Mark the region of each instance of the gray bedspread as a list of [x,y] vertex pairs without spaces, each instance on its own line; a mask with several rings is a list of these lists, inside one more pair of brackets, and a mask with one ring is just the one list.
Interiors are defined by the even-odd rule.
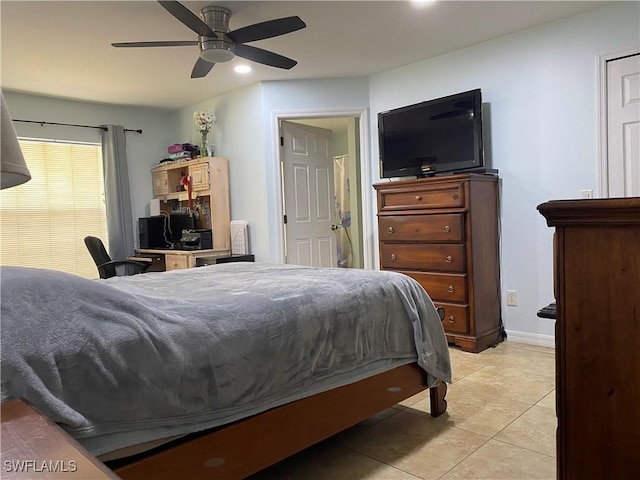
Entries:
[[317,269],[297,266],[250,263],[233,263],[94,281],[55,271],[14,267],[1,267],[1,399],[25,397],[97,455],[144,441],[220,425],[415,360],[430,374],[429,379],[451,381],[449,356],[442,325],[429,298],[417,282],[399,273],[350,269]]

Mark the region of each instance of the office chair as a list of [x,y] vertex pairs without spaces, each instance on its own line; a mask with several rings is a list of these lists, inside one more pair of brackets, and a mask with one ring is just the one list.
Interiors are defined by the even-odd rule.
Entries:
[[[83,239],[97,267],[101,279],[106,279],[118,275],[117,266],[125,266],[123,274],[128,275],[143,273],[149,268],[150,264],[128,260],[112,261],[103,244],[103,243],[98,237],[88,236]],[[131,269],[127,268],[129,265]]]

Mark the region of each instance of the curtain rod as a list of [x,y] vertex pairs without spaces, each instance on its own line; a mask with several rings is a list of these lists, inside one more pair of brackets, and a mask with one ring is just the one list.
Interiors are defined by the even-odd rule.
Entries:
[[[12,119],[13,122],[33,123],[42,125],[43,127],[45,124],[49,125],[68,126],[72,127],[89,128],[99,129],[105,131],[109,129],[106,127],[96,126],[75,124],[61,123],[42,121],[23,120],[17,119]],[[124,129],[125,132],[135,132],[141,134],[143,133],[142,129]]]

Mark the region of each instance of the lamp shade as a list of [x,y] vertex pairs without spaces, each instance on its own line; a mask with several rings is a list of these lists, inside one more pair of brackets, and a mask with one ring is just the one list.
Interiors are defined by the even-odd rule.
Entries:
[[0,93],[1,100],[0,151],[0,188],[2,189],[15,186],[26,182],[31,179],[31,175],[26,165],[8,109],[5,102],[4,96]]

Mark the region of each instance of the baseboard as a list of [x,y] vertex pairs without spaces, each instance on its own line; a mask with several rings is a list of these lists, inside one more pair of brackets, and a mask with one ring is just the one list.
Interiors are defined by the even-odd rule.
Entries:
[[507,330],[507,340],[510,342],[534,345],[552,348],[555,348],[555,337],[552,335],[545,335],[526,332]]

